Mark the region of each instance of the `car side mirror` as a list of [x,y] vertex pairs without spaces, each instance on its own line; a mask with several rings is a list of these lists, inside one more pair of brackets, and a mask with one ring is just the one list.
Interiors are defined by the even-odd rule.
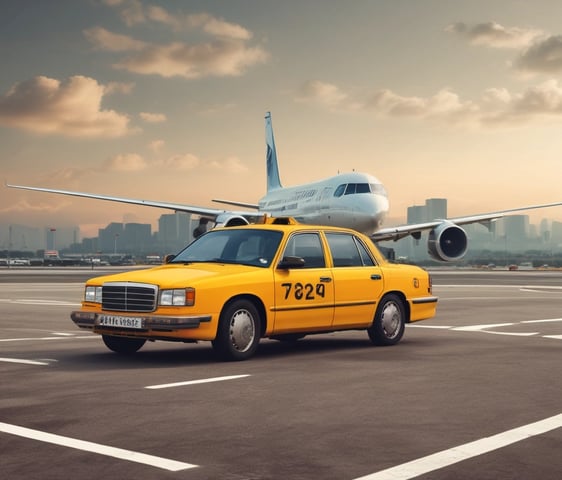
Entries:
[[177,255],[171,254],[167,254],[164,258],[164,264],[167,264],[171,262],[176,256]]
[[305,263],[305,261],[302,257],[290,256],[286,256],[280,261],[277,267],[279,269],[285,269],[300,268],[304,267]]

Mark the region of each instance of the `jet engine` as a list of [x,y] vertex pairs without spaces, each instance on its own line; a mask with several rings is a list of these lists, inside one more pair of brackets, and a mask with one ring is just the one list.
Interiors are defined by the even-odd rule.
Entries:
[[428,239],[428,252],[431,257],[437,260],[449,262],[455,261],[461,259],[466,253],[468,246],[468,238],[466,232],[460,227],[452,222],[444,221],[438,226],[430,231]]
[[229,213],[225,213],[218,216],[215,221],[216,222],[215,227],[226,227],[246,225],[250,222],[242,216],[238,215],[233,215]]

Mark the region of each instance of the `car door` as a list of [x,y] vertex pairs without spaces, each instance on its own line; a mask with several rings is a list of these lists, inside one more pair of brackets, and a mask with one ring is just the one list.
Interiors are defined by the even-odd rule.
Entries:
[[326,238],[329,246],[333,264],[332,276],[335,289],[334,316],[333,326],[349,328],[354,326],[359,327],[367,325],[373,321],[377,303],[383,291],[384,286],[382,270],[376,263],[361,240],[356,236],[350,233],[336,232],[326,232]]
[[[292,235],[288,241],[281,259],[293,258],[293,265],[282,266],[275,269],[275,303],[274,330],[275,334],[294,332],[316,331],[328,328],[332,325],[334,308],[334,285],[331,269],[327,267],[326,257],[321,239],[318,232],[300,232]],[[295,266],[295,258],[302,258],[305,263],[299,266]]]

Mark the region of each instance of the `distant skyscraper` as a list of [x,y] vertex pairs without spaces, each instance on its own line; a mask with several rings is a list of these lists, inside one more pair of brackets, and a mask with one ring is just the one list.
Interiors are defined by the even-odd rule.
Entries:
[[159,226],[158,235],[158,241],[160,248],[169,253],[176,253],[188,244],[193,238],[191,230],[191,214],[177,212],[173,214],[165,214],[161,215],[158,222]]
[[435,198],[426,200],[427,216],[427,221],[438,219],[443,219],[447,218],[447,199],[441,198]]

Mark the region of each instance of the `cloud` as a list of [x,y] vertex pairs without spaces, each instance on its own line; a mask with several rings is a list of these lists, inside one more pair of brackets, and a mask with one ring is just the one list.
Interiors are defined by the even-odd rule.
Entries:
[[143,6],[138,0],[105,0],[105,4],[118,10],[127,25],[132,26],[149,22],[162,24],[176,31],[192,30],[213,37],[204,41],[189,43],[181,41],[172,41],[165,43],[150,43],[138,40],[131,36],[111,32],[102,27],[94,27],[84,31],[84,35],[96,49],[114,53],[123,53],[128,54],[116,62],[113,67],[142,75],[159,75],[166,78],[177,77],[192,79],[213,76],[221,77],[242,75],[252,66],[264,63],[270,58],[268,53],[261,45],[249,45],[253,34],[244,27],[213,16],[207,13],[190,14],[172,13],[159,6]]
[[168,119],[167,118],[165,114],[155,113],[142,112],[138,115],[140,115],[141,119],[149,123],[160,123],[164,122]]
[[213,76],[240,76],[251,66],[265,62],[269,55],[260,47],[249,47],[243,42],[237,40],[223,39],[212,42],[195,45],[190,45],[178,42],[165,45],[151,45],[136,54],[132,54],[114,65],[116,68],[143,75],[159,75],[163,77],[182,77],[190,79]]
[[197,167],[201,164],[201,160],[193,154],[178,154],[167,158],[162,162],[164,167],[168,169],[180,171],[191,170]]
[[427,98],[411,96],[409,97],[399,95],[389,90],[382,90],[375,93],[365,104],[364,109],[391,116],[427,118],[442,118],[450,120],[456,119],[461,120],[465,119],[474,114],[479,109],[472,101],[462,101],[458,95],[448,89],[443,89],[432,96]]
[[138,51],[143,49],[147,46],[146,42],[138,40],[126,35],[113,33],[102,27],[94,27],[83,31],[84,35],[89,42],[93,45],[95,49],[114,52]]
[[101,109],[101,104],[106,88],[94,79],[82,76],[74,76],[63,81],[43,76],[39,76],[30,80],[18,83],[0,97],[0,125],[22,129],[43,134],[55,134],[76,137],[119,137],[130,133],[128,116],[115,111]]
[[235,157],[229,157],[222,161],[214,161],[209,164],[211,168],[217,169],[231,173],[239,173],[243,172],[248,171],[248,167],[241,162],[239,158]]
[[153,140],[148,144],[148,148],[154,152],[157,153],[163,148],[165,144],[164,140]]
[[335,85],[317,80],[312,80],[304,83],[297,93],[296,100],[304,102],[313,102],[322,104],[328,106],[337,106],[342,104],[347,98],[347,94],[344,93]]
[[13,213],[21,213],[27,215],[34,213],[38,213],[46,215],[56,213],[70,204],[70,202],[60,202],[55,204],[51,204],[42,202],[40,203],[36,201],[30,202],[25,199],[21,199],[16,203],[6,206],[0,208],[0,214]]
[[106,162],[106,167],[113,171],[128,172],[132,172],[145,170],[148,166],[147,162],[139,154],[131,153],[126,154],[120,154],[113,157]]
[[485,108],[481,120],[483,124],[499,125],[515,125],[528,122],[532,120],[551,120],[562,119],[562,89],[557,80],[548,80],[538,85],[529,87],[521,93],[511,94],[504,89],[498,90],[488,90],[485,99],[488,107],[492,105],[496,108]]
[[513,65],[518,69],[530,72],[552,74],[562,72],[562,35],[551,36],[534,44],[520,54]]
[[514,27],[505,27],[495,22],[487,22],[469,26],[461,21],[450,25],[446,27],[445,31],[459,35],[468,39],[471,44],[486,46],[494,48],[513,49],[518,49],[527,47],[539,37],[544,35],[543,31],[538,29]]
[[[465,99],[450,89],[442,89],[433,95],[425,97],[417,96],[405,96],[388,89],[379,90],[362,98],[352,98],[334,84],[330,90],[337,92],[338,102],[334,102],[332,95],[311,95],[309,98],[314,100],[319,105],[333,111],[360,111],[373,114],[382,118],[394,118],[428,120],[443,124],[460,127],[485,128],[513,127],[534,122],[562,121],[562,87],[557,80],[549,80],[540,84],[528,87],[521,92],[513,93],[505,88],[491,88],[486,90],[481,97],[473,100]],[[302,102],[302,97],[298,96],[294,99]]]
[[119,9],[121,17],[127,26],[132,26],[136,24],[145,22],[146,20],[145,10],[142,4],[139,0],[102,0],[101,2],[110,7]]

